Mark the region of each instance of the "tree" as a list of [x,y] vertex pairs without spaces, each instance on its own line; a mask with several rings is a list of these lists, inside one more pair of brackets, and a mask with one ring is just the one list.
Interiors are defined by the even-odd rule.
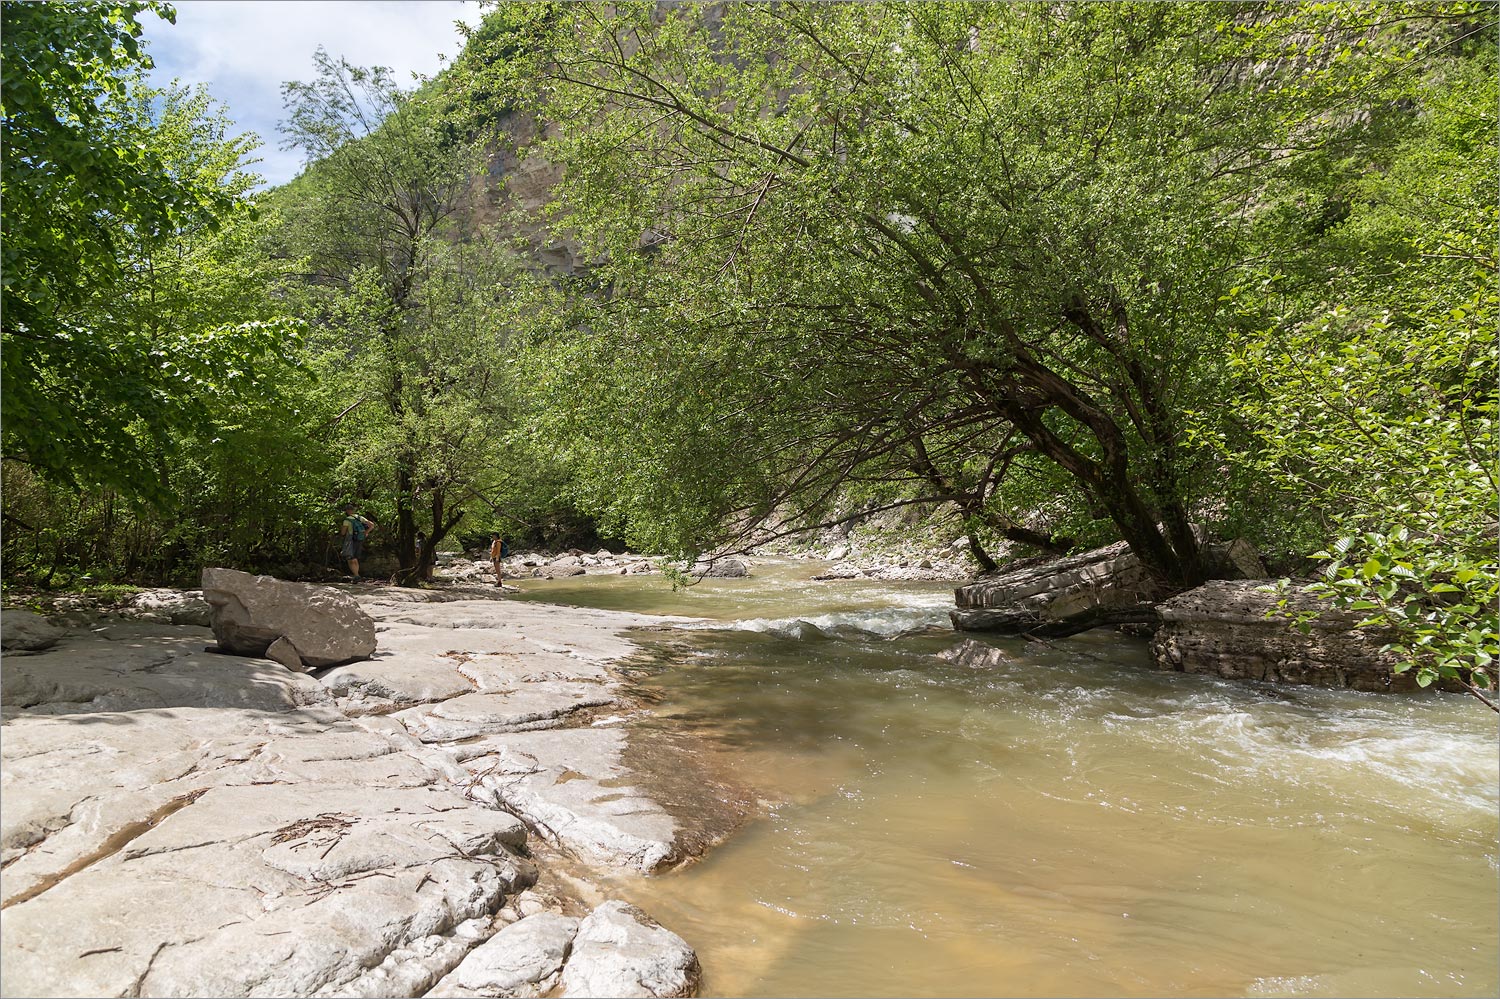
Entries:
[[1494,687],[1494,662],[1500,651],[1497,490],[1497,384],[1500,380],[1496,278],[1497,93],[1493,7],[1454,7],[1449,57],[1404,76],[1401,97],[1416,112],[1400,119],[1400,137],[1377,169],[1337,178],[1303,253],[1233,292],[1275,321],[1232,342],[1232,363],[1248,384],[1233,405],[1243,427],[1243,449],[1226,448],[1237,463],[1266,479],[1315,517],[1304,529],[1324,566],[1319,589],[1336,604],[1364,614],[1366,624],[1386,629],[1423,686],[1442,676],[1477,688]]
[[[451,136],[431,93],[413,94],[399,88],[386,68],[358,68],[318,50],[316,81],[284,85],[287,144],[304,150],[314,162],[284,196],[292,222],[288,241],[312,260],[310,306],[316,313],[324,378],[346,394],[337,432],[346,453],[343,477],[354,488],[373,471],[383,473],[393,497],[401,581],[413,583],[428,572],[432,552],[462,518],[480,481],[506,403],[502,335],[490,319],[504,264],[478,244],[466,247],[468,209],[481,155],[480,145]],[[415,545],[420,509],[426,520],[425,566],[416,565]]]
[[172,8],[158,3],[7,4],[3,4],[4,97],[0,137],[4,150],[4,309],[3,350],[5,458],[27,463],[46,477],[73,486],[100,483],[120,488],[131,498],[166,503],[164,464],[175,434],[207,431],[214,398],[240,397],[259,389],[262,377],[282,362],[293,327],[273,318],[237,323],[179,296],[167,303],[160,271],[187,241],[203,239],[254,210],[245,196],[253,180],[240,168],[254,138],[228,138],[227,121],[206,96],[175,87],[162,92],[146,86],[137,74],[151,64],[139,45],[139,16],[148,11],[172,21]]
[[[1088,538],[1103,521],[1170,587],[1192,586],[1207,574],[1194,525],[1225,503],[1216,456],[1187,438],[1188,414],[1214,411],[1233,382],[1224,362],[1230,338],[1263,322],[1228,303],[1230,289],[1287,235],[1265,200],[1308,156],[1352,155],[1379,136],[1364,126],[1363,112],[1387,99],[1379,81],[1407,58],[1408,27],[1381,24],[1375,9],[1287,8],[1256,4],[753,4],[566,6],[535,30],[519,99],[558,129],[538,153],[569,167],[553,205],[555,225],[579,239],[607,296],[582,334],[543,330],[549,356],[574,359],[573,380],[603,381],[564,432],[594,442],[589,459],[628,488],[607,502],[617,517],[651,521],[681,546],[722,537],[718,524],[756,522],[796,495],[814,501],[847,478],[922,481],[1025,538],[1059,540],[1024,526],[1026,508],[1009,506],[1011,472],[1039,472],[1079,502],[1059,522]],[[676,526],[650,511],[665,500]]]

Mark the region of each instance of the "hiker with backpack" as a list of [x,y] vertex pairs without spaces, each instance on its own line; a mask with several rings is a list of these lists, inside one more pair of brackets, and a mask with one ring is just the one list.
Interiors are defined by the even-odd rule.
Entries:
[[342,553],[348,564],[352,582],[357,584],[363,582],[360,575],[359,562],[365,540],[369,532],[376,526],[374,522],[356,513],[354,503],[347,503],[344,508],[344,518],[341,525],[341,535],[343,539]]

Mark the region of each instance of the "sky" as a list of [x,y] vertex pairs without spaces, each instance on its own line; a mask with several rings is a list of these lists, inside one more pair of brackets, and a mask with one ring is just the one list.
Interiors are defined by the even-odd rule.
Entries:
[[281,150],[278,122],[284,117],[279,85],[288,80],[309,81],[314,75],[312,58],[319,45],[355,65],[392,67],[402,84],[410,83],[412,72],[433,76],[441,67],[440,54],[452,59],[462,50],[462,40],[454,21],[477,24],[482,14],[477,3],[452,0],[175,0],[176,25],[144,13],[140,18],[155,66],[150,81],[160,87],[176,78],[187,84],[205,83],[210,94],[224,104],[241,131],[258,133],[262,146],[256,154],[262,161],[251,168],[264,176],[268,185],[282,184],[296,175],[303,165],[301,151]]

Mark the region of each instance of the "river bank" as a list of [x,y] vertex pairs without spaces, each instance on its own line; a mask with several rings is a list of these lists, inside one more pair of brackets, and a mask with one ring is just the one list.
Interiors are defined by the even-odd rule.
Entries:
[[[34,957],[5,964],[6,992],[15,967],[91,994],[260,993],[346,995],[530,995],[554,979],[564,994],[621,994],[581,972],[620,926],[615,903],[633,903],[697,951],[704,995],[1493,995],[1497,770],[1492,722],[1466,696],[1279,687],[1155,669],[1147,642],[1104,629],[1052,642],[953,632],[949,584],[824,578],[823,563],[758,558],[749,576],[676,587],[659,575],[606,573],[522,580],[498,600],[494,586],[352,590],[380,627],[376,659],[300,678],[264,661],[204,656],[205,631],[111,619],[41,655],[5,660],[5,879],[43,871],[14,841],[13,787],[25,787],[48,872],[67,875],[5,911],[5,949],[29,922]],[[105,991],[64,977],[115,960],[134,970]],[[625,955],[684,953],[640,924]],[[130,613],[188,619],[159,593],[134,597]],[[42,666],[63,652],[94,679]],[[506,844],[519,836],[505,808],[523,817],[525,855]],[[219,975],[207,984],[184,977],[195,962]],[[205,954],[208,943],[235,957],[226,971]],[[82,607],[63,614],[75,631],[90,621]],[[640,980],[673,962],[635,963]],[[26,675],[58,684],[25,695]]]
[[370,661],[300,675],[267,660],[217,655],[208,628],[68,612],[55,645],[6,657],[4,673],[4,992],[16,995],[528,995],[687,995],[695,988],[698,966],[688,945],[596,887],[603,870],[658,871],[686,862],[726,835],[752,808],[749,794],[720,780],[674,739],[626,739],[625,724],[641,707],[611,666],[635,651],[626,630],[669,625],[669,618],[521,603],[503,598],[491,587],[449,587],[428,592],[369,587],[354,595],[377,623],[378,649]]

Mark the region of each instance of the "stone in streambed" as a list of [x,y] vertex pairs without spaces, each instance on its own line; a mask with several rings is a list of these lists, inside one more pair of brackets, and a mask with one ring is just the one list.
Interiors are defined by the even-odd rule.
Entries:
[[693,566],[692,573],[705,578],[744,578],[749,576],[750,572],[746,563],[741,560],[729,558],[722,558],[716,560],[698,563]]
[[[1382,648],[1393,636],[1379,629],[1357,627],[1361,613],[1337,610],[1297,585],[1278,586],[1252,580],[1214,580],[1160,604],[1161,623],[1152,642],[1153,658],[1159,668],[1224,677],[1375,691],[1416,690],[1415,671],[1395,672],[1400,657]],[[1305,635],[1291,624],[1300,612],[1318,611]]]
[[956,629],[1049,635],[1070,634],[1102,623],[1118,623],[1137,616],[1142,620],[1154,620],[1153,605],[1167,595],[1167,591],[1151,574],[1123,541],[1097,550],[1001,572],[955,589],[956,609],[950,613]]
[[695,995],[702,972],[695,954],[683,939],[655,922],[641,910],[620,901],[609,901],[596,908],[579,925],[561,980],[562,997],[683,997]]
[[971,639],[967,639],[958,645],[938,654],[938,658],[959,665],[975,669],[993,669],[1013,661],[1013,657],[1002,650]]
[[562,565],[553,565],[539,566],[532,572],[535,578],[551,579],[571,577],[586,574],[586,570],[581,566],[576,564]]
[[328,587],[288,582],[223,568],[204,568],[202,578],[204,597],[213,610],[212,626],[221,651],[243,656],[264,656],[277,639],[285,639],[305,666],[320,668],[369,658],[376,648],[375,623],[350,596]]

